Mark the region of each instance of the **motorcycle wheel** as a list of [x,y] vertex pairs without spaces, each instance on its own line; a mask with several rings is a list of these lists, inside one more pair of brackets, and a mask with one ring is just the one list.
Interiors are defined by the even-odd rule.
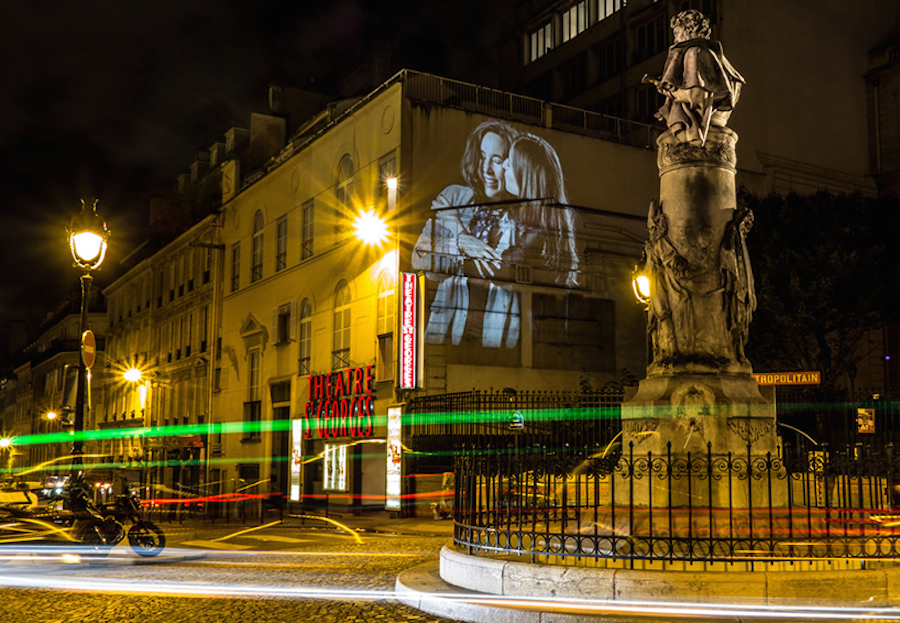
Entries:
[[152,557],[161,553],[165,547],[166,539],[161,529],[151,522],[141,521],[132,526],[128,532],[128,542],[135,553],[144,557]]
[[83,528],[79,535],[80,544],[84,549],[83,554],[89,557],[103,557],[107,556],[112,548],[112,546],[105,543],[95,528],[98,524],[92,523]]

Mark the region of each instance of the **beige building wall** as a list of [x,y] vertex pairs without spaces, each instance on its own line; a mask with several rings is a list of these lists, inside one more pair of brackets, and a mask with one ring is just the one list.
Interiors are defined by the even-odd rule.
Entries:
[[[140,261],[104,290],[108,303],[108,323],[106,382],[104,388],[105,401],[95,408],[95,426],[110,436],[96,443],[97,449],[106,459],[122,469],[130,482],[147,485],[153,497],[173,498],[200,495],[206,491],[206,461],[211,449],[206,427],[209,422],[211,392],[209,382],[217,323],[215,318],[219,284],[215,271],[220,262],[221,250],[217,249],[217,215],[205,218],[158,251]],[[158,435],[125,434],[128,429],[168,427]],[[140,381],[127,381],[123,375],[130,369],[139,369],[142,375]]]
[[[305,300],[310,305],[310,374],[329,374],[333,369],[335,296],[339,285],[346,284],[349,300],[349,356],[339,368],[376,366],[377,341],[375,330],[378,279],[396,280],[396,254],[388,248],[364,247],[352,234],[350,225],[357,212],[375,207],[384,211],[383,180],[379,179],[379,163],[391,155],[401,162],[400,85],[395,84],[284,160],[282,164],[245,188],[224,206],[223,235],[226,262],[222,325],[222,349],[215,402],[215,416],[231,422],[245,420],[245,404],[258,401],[264,427],[274,419],[272,387],[287,382],[290,400],[276,407],[289,409],[289,418],[301,417],[308,398],[307,375],[300,375],[300,314]],[[277,467],[286,465],[288,457],[278,445],[281,436],[264,431],[259,435],[249,432],[222,435],[224,454],[229,460],[221,465],[221,478],[242,488],[261,480],[260,486],[245,489],[251,493],[285,492],[284,476]],[[359,471],[350,477],[361,481],[356,490],[363,495],[375,494],[384,472],[384,442],[364,442],[356,448],[364,455]],[[348,205],[338,205],[337,194],[341,163],[346,157],[353,163]],[[393,398],[392,379],[376,380],[376,412],[382,415]],[[262,264],[260,278],[253,278],[254,220],[261,218]],[[314,212],[311,257],[302,258],[304,207]],[[276,269],[280,219],[287,225],[284,267]],[[251,391],[249,369],[252,357],[259,357],[259,372]],[[286,314],[286,334],[278,336],[278,312]],[[349,497],[337,495],[336,503],[350,503]],[[319,495],[321,484],[305,494]],[[309,469],[322,470],[314,461]],[[384,437],[377,429],[373,438]],[[236,265],[238,278],[232,285]]]

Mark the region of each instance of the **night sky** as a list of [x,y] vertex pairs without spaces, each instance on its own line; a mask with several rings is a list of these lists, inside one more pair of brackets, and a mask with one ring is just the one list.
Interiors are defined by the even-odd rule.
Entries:
[[496,41],[511,16],[512,0],[493,2],[366,2],[350,0],[323,3],[266,1],[158,0],[151,2],[84,0],[51,0],[42,2],[4,2],[0,8],[0,50],[4,59],[0,133],[2,192],[0,196],[0,254],[5,278],[0,288],[0,321],[42,313],[79,285],[65,239],[65,227],[80,208],[80,197],[94,195],[99,199],[98,210],[114,233],[107,262],[116,262],[144,238],[150,196],[173,187],[176,176],[187,171],[196,150],[209,148],[232,125],[248,126],[251,111],[267,112],[267,86],[277,83],[336,95],[341,80],[376,54],[390,55],[391,64],[492,86],[496,77]]

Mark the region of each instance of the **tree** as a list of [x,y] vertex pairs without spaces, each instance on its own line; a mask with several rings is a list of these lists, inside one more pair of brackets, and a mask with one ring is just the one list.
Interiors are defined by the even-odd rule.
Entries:
[[868,198],[857,194],[839,195],[822,192],[811,195],[772,196],[762,199],[742,190],[738,200],[753,210],[756,220],[747,242],[756,282],[758,305],[750,331],[747,353],[756,370],[820,370],[823,384],[810,390],[817,400],[839,400],[852,385],[856,365],[864,355],[860,346],[867,332],[898,320],[898,278],[900,274],[900,247],[895,240],[900,220],[900,201],[893,197]]

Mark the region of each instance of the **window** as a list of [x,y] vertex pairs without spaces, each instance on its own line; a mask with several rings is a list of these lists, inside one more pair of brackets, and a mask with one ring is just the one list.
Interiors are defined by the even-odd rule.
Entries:
[[187,291],[190,292],[194,290],[195,277],[194,279],[195,271],[195,260],[196,250],[192,249],[188,251],[186,262],[186,271]]
[[583,0],[564,12],[562,16],[562,38],[563,42],[569,41],[587,29],[587,0]]
[[638,89],[636,93],[636,119],[640,121],[651,122],[654,115],[662,104],[662,97],[653,85],[648,85]]
[[260,383],[260,350],[254,349],[249,352],[248,361],[248,401],[244,403],[244,424],[245,424],[243,440],[258,439],[260,435],[261,406]]
[[347,490],[347,446],[342,444],[325,444],[323,461],[324,465],[324,471],[323,486],[324,490],[343,491]]
[[238,290],[240,285],[240,251],[239,242],[232,246],[231,261],[231,291],[233,292]]
[[262,278],[263,253],[263,239],[264,219],[261,211],[258,210],[254,218],[251,252],[251,283],[254,283]]
[[293,319],[295,316],[295,303],[290,303],[282,305],[275,309],[273,324],[275,330],[276,344],[280,345],[288,343],[293,337],[291,329],[293,324]]
[[151,279],[153,279],[149,276],[142,280],[141,295],[142,306],[147,309],[151,308],[150,307],[151,293]]
[[311,368],[310,364],[311,358],[311,338],[312,334],[311,325],[312,309],[309,299],[304,299],[301,304],[300,308],[299,331],[299,375],[311,375]]
[[310,200],[302,206],[302,228],[301,251],[301,260],[307,259],[313,256],[314,217],[314,201]]
[[198,335],[200,343],[200,352],[206,352],[208,344],[208,337],[207,333],[208,329],[208,315],[209,307],[205,306],[200,309],[198,324]]
[[396,186],[392,198],[388,188],[388,179],[397,179],[397,164],[396,155],[394,151],[382,157],[379,161],[378,172],[377,191],[379,202],[383,202],[388,209],[392,210],[397,206],[390,203],[396,201]]
[[291,398],[290,392],[291,388],[291,382],[289,381],[273,383],[270,386],[271,399],[273,406],[278,405],[284,405],[289,406]]
[[586,53],[582,52],[576,56],[573,60],[563,67],[561,72],[563,85],[563,99],[569,99],[575,97],[583,92],[587,86],[587,64]]
[[530,63],[543,56],[554,47],[553,43],[552,22],[548,22],[541,26],[530,34]]
[[202,283],[205,284],[209,283],[210,279],[211,267],[212,249],[206,249],[204,255],[203,272],[202,279]]
[[185,349],[185,356],[190,356],[192,348],[193,322],[193,312],[187,316],[187,321],[185,324],[185,335],[184,339]]
[[338,170],[338,177],[335,194],[336,198],[335,211],[335,229],[336,243],[341,242],[346,234],[349,230],[349,223],[353,213],[352,208],[353,180],[353,162],[349,155],[345,155],[340,162]]
[[678,12],[686,11],[690,9],[699,10],[713,25],[717,20],[717,4],[715,0],[682,0],[679,5]]
[[157,308],[161,307],[163,303],[164,290],[165,290],[164,282],[164,278],[165,274],[163,268],[156,272],[156,288]]
[[615,40],[599,48],[597,52],[598,58],[599,80],[602,82],[618,75],[624,70],[624,39],[620,37]]
[[597,0],[598,8],[598,21],[602,20],[610,16],[627,4],[627,0]]
[[376,380],[381,381],[394,379],[393,342],[393,335],[395,324],[395,281],[392,275],[385,273],[380,278],[378,284],[378,297],[376,305],[376,334],[378,338],[378,357],[376,369]]
[[287,253],[287,216],[282,216],[278,218],[276,226],[276,256],[275,258],[276,272],[284,269],[287,265],[286,261]]
[[184,289],[185,273],[185,259],[183,255],[178,261],[176,268],[176,280],[178,292],[178,296],[183,296],[185,291]]
[[637,44],[635,52],[635,61],[639,62],[654,55],[663,51],[667,46],[669,29],[667,15],[663,13],[657,17],[641,25],[636,30],[637,38]]
[[260,376],[260,352],[257,348],[250,351],[248,359],[249,363],[248,380],[248,398],[250,402],[260,400],[260,390],[259,386]]
[[175,356],[176,360],[181,358],[182,354],[183,333],[184,319],[185,318],[181,317],[173,321],[173,333]]
[[376,380],[377,382],[394,380],[394,348],[393,333],[378,336],[378,358],[376,368]]
[[338,370],[350,367],[350,323],[351,319],[350,294],[348,284],[342,281],[337,288],[334,301],[333,326],[333,351],[332,370]]

